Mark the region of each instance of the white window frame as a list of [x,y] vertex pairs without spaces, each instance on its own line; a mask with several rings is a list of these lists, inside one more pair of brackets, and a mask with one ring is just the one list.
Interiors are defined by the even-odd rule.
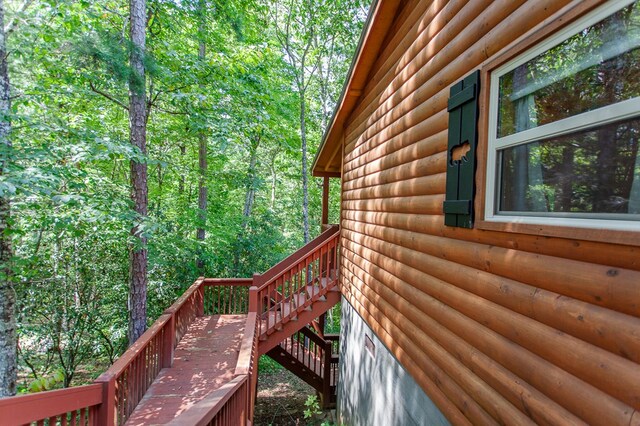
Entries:
[[497,137],[499,98],[499,79],[509,72],[559,44],[586,28],[602,20],[635,1],[625,0],[623,1],[612,1],[586,15],[490,73],[490,92],[489,96],[487,168],[484,206],[485,210],[484,220],[489,222],[530,224],[633,231],[640,231],[640,220],[628,220],[628,215],[602,213],[582,214],[577,218],[571,213],[558,213],[524,212],[516,214],[497,212],[501,169],[498,163],[498,151],[507,148],[584,130],[640,115],[640,97],[630,99],[566,118],[547,124],[501,137]]

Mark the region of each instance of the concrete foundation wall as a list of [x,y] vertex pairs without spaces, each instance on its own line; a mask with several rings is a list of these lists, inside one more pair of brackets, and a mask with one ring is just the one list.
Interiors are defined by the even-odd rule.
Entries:
[[338,417],[341,424],[348,426],[368,426],[372,425],[399,426],[449,425],[448,421],[412,378],[366,324],[343,296],[342,301],[342,309],[340,345],[340,374],[337,405]]

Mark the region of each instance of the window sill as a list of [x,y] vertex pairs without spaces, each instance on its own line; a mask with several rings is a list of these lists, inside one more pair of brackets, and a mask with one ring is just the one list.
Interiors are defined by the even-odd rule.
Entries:
[[640,231],[615,230],[602,228],[586,228],[566,226],[560,226],[545,224],[537,224],[517,222],[503,222],[478,219],[475,223],[476,229],[504,232],[535,235],[539,236],[567,238],[577,240],[591,241],[634,246],[640,246]]

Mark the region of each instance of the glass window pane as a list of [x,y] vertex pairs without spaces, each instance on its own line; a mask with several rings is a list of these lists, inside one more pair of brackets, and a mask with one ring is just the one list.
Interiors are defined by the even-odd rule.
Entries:
[[500,77],[499,82],[499,101],[497,137],[502,137],[625,100],[640,96],[640,2],[635,2],[610,16],[578,33],[551,49]]
[[499,152],[501,170],[499,208],[500,212],[548,212],[574,214],[605,213],[620,214],[627,220],[640,220],[640,119],[636,118],[567,135],[507,148]]

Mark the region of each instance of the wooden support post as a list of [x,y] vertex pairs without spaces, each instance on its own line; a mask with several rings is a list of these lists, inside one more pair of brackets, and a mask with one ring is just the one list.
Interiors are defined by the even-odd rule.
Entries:
[[331,402],[331,371],[332,367],[331,363],[332,357],[332,343],[330,340],[326,340],[324,347],[324,360],[323,379],[322,404],[322,408],[328,408]]
[[329,217],[328,213],[329,209],[328,203],[329,199],[329,177],[325,176],[323,179],[322,203],[322,208],[321,225],[328,224]]
[[200,284],[199,284],[196,296],[196,301],[195,299],[196,307],[196,316],[200,317],[204,316],[204,277],[199,277],[198,280]]
[[320,330],[320,336],[324,338],[325,329],[326,319],[326,313],[320,316],[318,320],[319,332]]
[[262,276],[259,274],[253,274],[253,285],[249,289],[249,312],[258,312],[259,305],[258,296],[258,288],[260,285]]
[[162,368],[170,368],[173,360],[175,347],[175,314],[172,314],[170,319],[165,326],[163,337]]
[[108,373],[102,375],[95,380],[95,383],[102,383],[102,401],[98,408],[96,424],[102,426],[115,426],[116,424],[115,410],[116,410],[115,404],[116,400],[116,378]]

